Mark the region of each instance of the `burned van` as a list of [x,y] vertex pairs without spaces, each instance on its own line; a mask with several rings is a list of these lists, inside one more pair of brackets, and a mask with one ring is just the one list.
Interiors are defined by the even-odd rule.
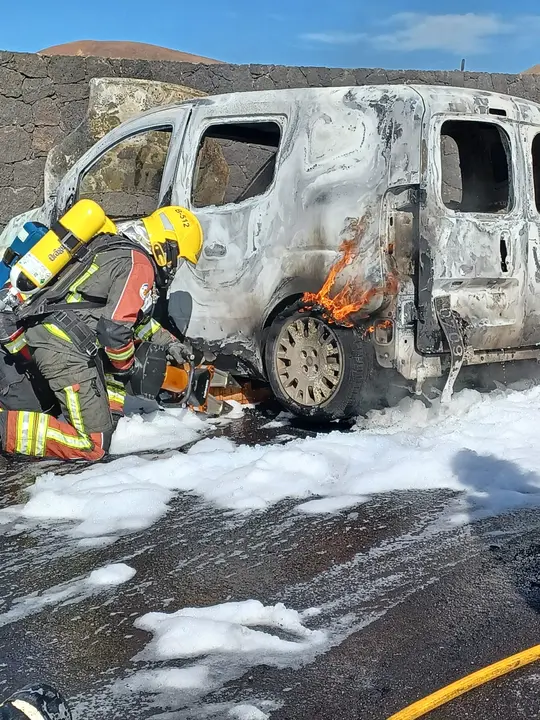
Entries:
[[242,374],[267,378],[281,403],[298,414],[334,418],[354,414],[369,395],[375,376],[395,370],[419,390],[427,378],[447,377],[443,399],[450,397],[454,381],[462,366],[540,357],[540,105],[500,94],[447,87],[397,85],[251,92],[201,98],[146,113],[117,127],[89,150],[66,175],[33,218],[51,223],[81,197],[96,199],[113,219],[140,217],[167,203],[186,206],[199,216],[206,238],[198,267],[183,266],[174,281],[171,306],[181,318],[187,336]]

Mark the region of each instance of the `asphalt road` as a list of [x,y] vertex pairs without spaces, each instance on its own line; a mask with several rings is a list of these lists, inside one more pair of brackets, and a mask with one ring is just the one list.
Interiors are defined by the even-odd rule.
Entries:
[[[274,720],[383,720],[396,710],[471,671],[540,641],[540,512],[529,510],[460,527],[448,521],[462,500],[449,491],[387,494],[333,516],[306,516],[293,512],[294,504],[285,502],[266,512],[239,518],[208,506],[193,496],[179,495],[164,518],[148,530],[125,536],[109,547],[81,549],[58,528],[4,529],[0,539],[0,691],[3,695],[37,678],[53,680],[72,700],[76,719],[95,720],[226,718],[230,708],[247,703],[273,709]],[[249,599],[301,609],[317,606],[322,611],[308,623],[309,627],[330,629],[334,646],[278,668],[266,665],[263,656],[258,663],[226,663],[213,669],[224,678],[218,689],[205,696],[175,693],[165,709],[150,695],[115,693],[118,681],[143,668],[178,666],[182,663],[139,663],[132,659],[149,642],[150,635],[133,627],[133,620],[147,612]],[[540,717],[540,666],[531,665],[431,714],[432,720]],[[124,562],[138,570],[132,582],[98,593],[73,592],[73,581],[110,562]],[[268,442],[284,430],[259,430],[268,419],[254,413],[222,431],[248,442]],[[1,505],[14,503],[35,470],[22,465],[5,472],[0,484]],[[68,600],[59,596],[41,609],[31,600],[43,593],[59,592],[72,587]],[[304,435],[305,429],[287,429],[287,433]],[[13,604],[13,600],[25,596],[28,604]]]

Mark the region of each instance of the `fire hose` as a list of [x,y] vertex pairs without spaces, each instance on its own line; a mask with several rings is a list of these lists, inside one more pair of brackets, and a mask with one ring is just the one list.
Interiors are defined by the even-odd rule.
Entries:
[[532,647],[497,662],[466,676],[420,700],[412,704],[388,718],[388,720],[415,720],[458,697],[480,686],[540,659],[540,644]]

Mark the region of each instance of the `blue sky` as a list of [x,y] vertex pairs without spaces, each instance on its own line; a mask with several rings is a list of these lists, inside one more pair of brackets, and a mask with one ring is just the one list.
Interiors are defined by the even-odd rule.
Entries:
[[364,2],[360,0],[273,0],[267,3],[254,0],[200,0],[196,2],[177,0],[92,0],[88,2],[73,0],[27,0],[23,2],[4,2],[0,31],[0,49],[35,52],[47,46],[80,39],[113,39],[143,41],[212,57],[228,62],[361,67],[455,69],[463,56],[467,61],[467,69],[500,72],[518,72],[540,62],[540,6],[537,0],[516,0],[513,4],[496,0],[447,0],[436,2],[425,0]]

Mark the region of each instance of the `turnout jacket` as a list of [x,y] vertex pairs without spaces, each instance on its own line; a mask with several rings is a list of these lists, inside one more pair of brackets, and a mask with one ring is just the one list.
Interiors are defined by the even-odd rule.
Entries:
[[[152,316],[157,298],[155,283],[155,272],[153,262],[142,248],[117,247],[110,250],[102,249],[95,254],[91,263],[70,286],[63,299],[64,303],[73,305],[72,309],[87,327],[95,333],[98,343],[102,347],[114,368],[121,371],[129,368],[134,361],[135,341],[151,339],[166,346],[176,339],[158,323]],[[54,313],[44,322],[26,329],[26,340],[30,346],[42,346],[44,341],[43,329],[61,338],[63,331],[54,326]],[[92,303],[92,307],[77,307],[78,303]]]

